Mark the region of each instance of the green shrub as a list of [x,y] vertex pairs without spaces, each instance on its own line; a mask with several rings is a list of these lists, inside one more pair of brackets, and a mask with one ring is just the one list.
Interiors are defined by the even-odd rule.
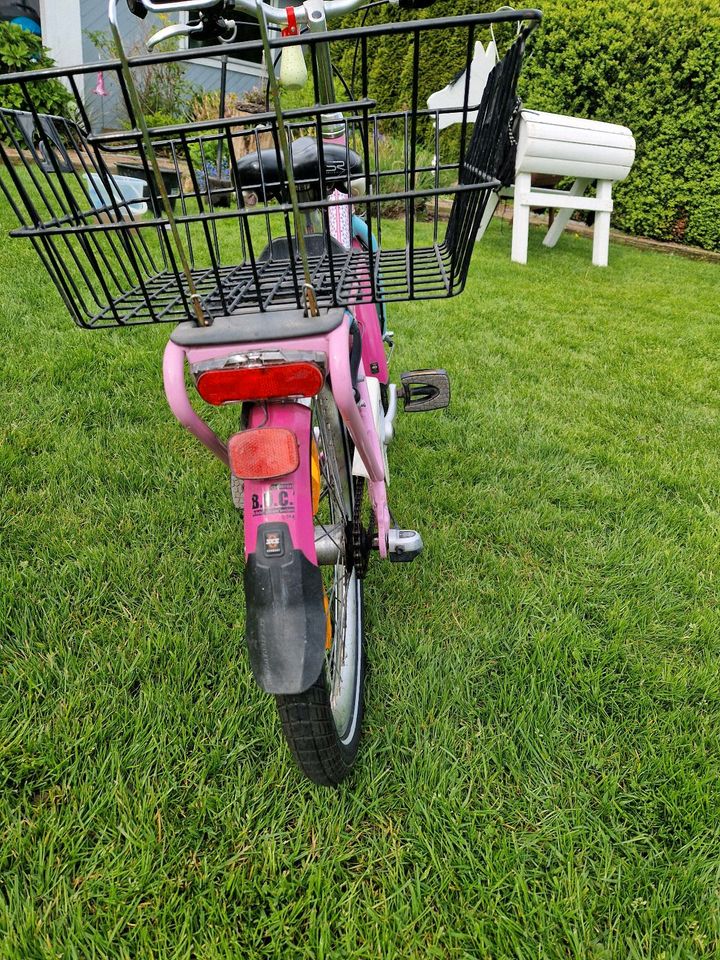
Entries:
[[[413,103],[413,43],[411,34],[395,34],[373,39],[368,51],[368,92],[371,98],[376,99],[381,110],[410,110]],[[450,81],[465,60],[467,37],[467,29],[453,30],[428,31],[422,38],[420,45],[421,54],[418,73],[417,105],[421,108],[425,107],[428,96]],[[393,7],[374,10],[366,22],[417,20],[458,15],[458,6],[444,0],[425,10],[413,11],[400,11]],[[349,41],[341,59],[341,69],[349,84],[351,78],[355,44]],[[359,98],[362,94],[361,85],[360,54],[358,50],[354,83],[355,96]],[[473,13],[494,9],[495,4],[482,2],[473,5]],[[358,25],[363,19],[363,14],[356,14],[354,20]],[[477,36],[485,42],[490,37]]]
[[[545,18],[530,43],[519,91],[527,107],[628,125],[637,140],[637,158],[629,178],[615,187],[614,224],[633,233],[720,249],[720,0],[575,0],[548,0],[542,5]],[[370,52],[369,91],[383,109],[407,109],[412,104],[412,50],[406,39],[397,36],[382,38]],[[460,35],[438,30],[424,39],[417,101],[423,106],[429,94],[448,81],[465,57]],[[387,20],[459,14],[458,5],[441,1],[425,11],[404,13],[379,7],[371,16]],[[353,44],[342,58],[343,69],[349,79]],[[473,12],[491,11],[497,4],[484,2],[473,6]],[[359,69],[356,76],[356,95],[360,95]]]
[[[5,74],[52,67],[54,63],[43,46],[40,38],[16,25],[6,22],[0,22],[0,74]],[[35,107],[40,112],[67,117],[71,108],[72,96],[59,80],[51,79],[32,83],[32,95]],[[28,105],[21,88],[18,84],[0,85],[0,107],[11,109],[27,109]]]
[[532,53],[525,66],[521,92],[527,106],[628,125],[637,141],[637,157],[629,178],[614,188],[616,226],[634,233],[720,250],[720,4],[715,0],[663,0],[662,4],[645,0],[595,0],[590,4],[576,0],[549,0]]
[[[192,102],[199,92],[186,78],[186,64],[180,60],[156,61],[132,72],[137,89],[140,104],[149,126],[162,126],[187,120],[190,114]],[[117,58],[119,54],[112,33],[100,31],[88,31],[87,36],[100,53],[111,59]],[[170,52],[177,50],[177,39],[171,39],[156,46],[155,53]],[[146,37],[137,43],[128,51],[130,56],[142,55],[147,52]]]

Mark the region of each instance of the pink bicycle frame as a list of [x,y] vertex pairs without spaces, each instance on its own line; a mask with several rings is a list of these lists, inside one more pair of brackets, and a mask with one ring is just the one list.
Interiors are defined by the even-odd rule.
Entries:
[[[263,350],[317,352],[325,355],[334,401],[369,474],[368,488],[377,523],[379,553],[386,557],[390,522],[382,452],[365,379],[364,362],[360,361],[357,382],[360,401],[356,402],[350,366],[348,328],[345,321],[330,333],[294,339],[247,343],[242,342],[210,347],[182,347],[170,341],[166,347],[163,363],[164,386],[169,405],[177,420],[225,464],[229,465],[226,446],[190,404],[185,381],[185,361],[192,364],[249,352],[261,354]],[[309,409],[302,404],[294,402],[268,402],[265,425],[288,428],[297,436],[300,452],[300,465],[291,478],[281,478],[283,482],[292,483],[292,503],[280,502],[277,496],[279,490],[269,488],[281,481],[254,481],[247,484],[246,498],[256,495],[264,506],[262,513],[252,509],[252,500],[246,500],[245,527],[245,556],[255,549],[258,528],[261,523],[279,520],[288,524],[294,546],[300,549],[311,562],[316,563],[312,517],[307,514],[311,503],[309,458],[310,438]]]
[[[295,468],[281,476],[273,475],[267,460],[253,471],[251,458],[232,461],[245,480],[243,485],[245,548],[246,637],[252,670],[259,685],[268,693],[284,694],[305,691],[317,678],[324,662],[327,627],[327,599],[316,552],[312,468],[313,434],[312,411],[306,401],[289,398],[248,402],[244,427],[256,435],[245,434],[250,449],[260,449],[265,442],[272,450],[281,433],[263,433],[266,428],[290,433],[297,443],[297,455],[282,462],[282,468]],[[371,399],[365,371],[386,385],[388,377],[382,330],[376,306],[369,303],[331,318],[340,321],[331,331],[308,336],[199,346],[181,346],[171,339],[164,353],[163,372],[167,400],[176,418],[225,464],[230,466],[227,446],[189,404],[184,367],[250,354],[261,358],[265,351],[277,358],[279,352],[291,363],[293,355],[321,357],[334,402],[365,468],[370,501],[376,518],[378,551],[382,557],[388,557],[390,529],[384,451],[376,423],[376,391]],[[346,247],[361,245],[353,230],[352,207],[342,201],[332,210],[335,239]],[[351,337],[356,331],[355,323],[361,334],[361,357],[353,356],[351,370]],[[359,223],[360,239],[372,244]],[[238,319],[238,332],[241,336],[242,320]]]

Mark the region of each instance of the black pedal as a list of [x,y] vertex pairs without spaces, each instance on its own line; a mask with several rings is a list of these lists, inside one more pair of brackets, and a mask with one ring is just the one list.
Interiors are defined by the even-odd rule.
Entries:
[[402,399],[405,412],[422,412],[445,408],[450,404],[450,383],[448,373],[444,370],[417,370],[401,374],[401,386],[398,391],[398,396]]

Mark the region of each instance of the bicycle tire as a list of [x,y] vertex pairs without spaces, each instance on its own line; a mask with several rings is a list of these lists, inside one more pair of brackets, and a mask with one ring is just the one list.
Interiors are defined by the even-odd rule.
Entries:
[[341,524],[344,530],[336,564],[322,567],[326,586],[331,584],[328,606],[332,633],[323,668],[314,684],[303,693],[275,696],[284,735],[297,766],[307,778],[319,785],[335,786],[347,777],[353,767],[358,751],[363,713],[363,691],[365,671],[363,597],[362,583],[353,569],[351,528],[354,506],[351,442],[330,392],[326,388],[313,402],[313,436],[320,468],[320,488],[316,525]]

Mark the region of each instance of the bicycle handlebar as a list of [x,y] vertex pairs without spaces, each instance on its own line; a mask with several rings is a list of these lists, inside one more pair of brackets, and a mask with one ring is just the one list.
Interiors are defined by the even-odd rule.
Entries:
[[[148,12],[159,13],[178,12],[199,13],[204,21],[203,13],[207,15],[207,24],[215,28],[215,37],[223,42],[232,42],[236,32],[235,22],[224,17],[231,12],[244,12],[257,18],[261,12],[266,22],[284,28],[288,23],[288,8],[277,7],[264,0],[126,0],[130,11],[139,18],[144,18]],[[293,9],[295,14],[294,20],[298,25],[323,30],[327,21],[351,12],[364,5],[368,0],[307,0]],[[174,24],[160,30],[150,38],[147,45],[150,49],[164,40],[174,36],[204,33],[206,29],[200,24]],[[436,0],[385,0],[390,4],[404,10],[416,10],[430,7]],[[111,12],[119,0],[110,0]],[[223,31],[229,31],[229,36],[223,35]]]
[[[232,6],[234,12],[244,12],[254,16],[258,15],[258,7],[262,10],[267,22],[283,26],[287,25],[287,9],[276,7],[262,0],[232,0],[228,5],[216,0],[134,0],[130,8],[142,6],[146,12],[162,13],[175,12],[199,12],[215,10],[221,19],[228,6]],[[367,0],[324,0],[324,18],[331,19],[349,13],[361,6]],[[306,6],[313,7],[312,0],[305,4],[294,7],[297,24],[306,24],[313,16],[312,10],[309,15]]]

